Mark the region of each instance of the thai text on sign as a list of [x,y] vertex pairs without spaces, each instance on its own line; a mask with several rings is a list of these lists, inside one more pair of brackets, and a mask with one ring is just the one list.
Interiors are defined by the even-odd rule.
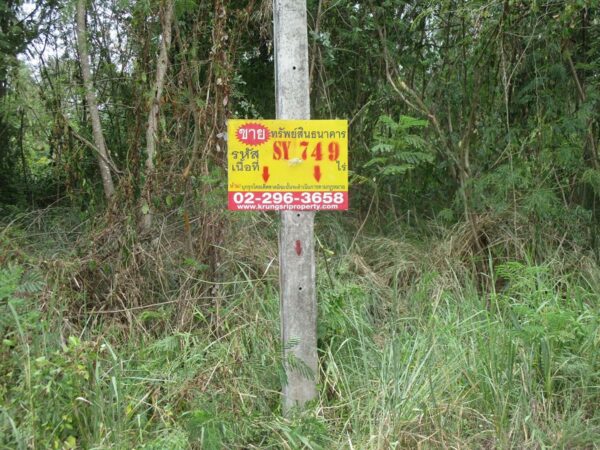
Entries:
[[348,125],[346,120],[236,120],[228,121],[228,209],[233,210],[348,210]]

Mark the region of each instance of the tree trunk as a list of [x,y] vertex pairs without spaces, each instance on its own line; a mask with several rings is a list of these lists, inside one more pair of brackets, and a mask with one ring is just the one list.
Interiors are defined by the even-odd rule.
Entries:
[[156,143],[158,127],[158,120],[160,104],[168,65],[168,54],[171,43],[171,34],[173,11],[173,0],[166,0],[162,14],[162,19],[163,33],[157,65],[156,77],[152,91],[153,95],[148,118],[146,133],[146,160],[145,164],[146,178],[144,189],[144,194],[146,205],[143,211],[142,222],[142,228],[146,230],[150,228],[152,224],[152,215],[150,197],[151,186],[154,175],[155,168],[154,161],[156,150]]
[[85,0],[77,0],[76,11],[76,28],[77,40],[80,63],[84,85],[86,101],[88,108],[92,124],[94,142],[98,152],[98,162],[103,184],[105,196],[108,200],[114,195],[114,186],[109,165],[108,153],[105,142],[101,126],[97,103],[91,73],[87,43],[86,20],[86,9]]

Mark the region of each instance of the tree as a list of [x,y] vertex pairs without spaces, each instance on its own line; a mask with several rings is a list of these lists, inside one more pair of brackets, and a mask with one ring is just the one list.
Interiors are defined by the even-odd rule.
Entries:
[[152,95],[146,130],[146,160],[145,164],[146,174],[146,180],[144,190],[146,198],[142,213],[142,227],[147,230],[151,227],[152,221],[152,215],[150,197],[151,185],[155,170],[154,160],[155,156],[159,117],[160,102],[162,97],[169,60],[169,51],[171,43],[171,32],[173,16],[173,0],[165,0],[160,16],[163,30],[156,70],[156,78],[152,88]]
[[[20,154],[22,149],[23,111],[14,107],[15,102],[10,101],[9,97],[13,90],[12,81],[16,76],[19,64],[17,57],[26,47],[36,32],[36,28],[28,17],[20,19],[22,2],[18,0],[0,0],[0,196],[6,201],[13,199],[18,189],[15,185],[20,176],[16,173],[19,159],[22,166],[24,161]],[[26,169],[22,167],[24,174]]]
[[115,190],[111,174],[109,154],[107,150],[102,129],[91,72],[87,47],[86,14],[86,9],[85,0],[77,0],[76,9],[76,29],[79,58],[85,91],[85,96],[93,131],[93,135],[98,164],[102,180],[105,196],[108,201],[113,195]]

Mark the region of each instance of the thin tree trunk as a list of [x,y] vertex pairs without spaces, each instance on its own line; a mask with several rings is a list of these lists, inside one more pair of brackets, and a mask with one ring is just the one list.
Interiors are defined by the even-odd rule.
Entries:
[[85,90],[86,101],[88,108],[92,126],[94,142],[98,150],[98,163],[102,179],[105,196],[109,200],[114,194],[114,186],[108,160],[108,154],[101,126],[97,103],[91,74],[88,50],[87,47],[86,12],[85,0],[77,0],[76,11],[76,29],[78,49],[81,69]]
[[152,215],[150,198],[151,185],[155,169],[154,161],[156,150],[156,145],[158,126],[158,120],[160,104],[168,65],[168,54],[171,43],[171,34],[173,11],[173,0],[166,0],[162,14],[162,19],[163,33],[157,65],[156,77],[152,91],[153,95],[149,113],[146,134],[146,159],[145,164],[146,174],[146,178],[144,190],[146,205],[143,211],[142,224],[142,228],[146,230],[150,228],[152,224]]
[[20,117],[19,140],[19,147],[22,167],[22,171],[25,183],[27,195],[33,206],[33,200],[31,194],[31,187],[29,179],[29,170],[25,153],[24,148],[24,140],[25,118],[25,110],[21,108],[20,113]]

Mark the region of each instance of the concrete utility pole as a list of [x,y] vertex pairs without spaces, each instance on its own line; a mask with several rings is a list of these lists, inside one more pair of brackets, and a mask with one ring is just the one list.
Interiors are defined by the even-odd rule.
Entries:
[[[281,329],[287,383],[283,388],[283,411],[285,415],[294,407],[301,407],[308,401],[316,397],[317,359],[316,334],[317,307],[315,282],[314,223],[314,212],[282,211],[279,237]],[[277,119],[310,119],[309,77],[306,0],[273,0],[275,65],[276,105]]]

